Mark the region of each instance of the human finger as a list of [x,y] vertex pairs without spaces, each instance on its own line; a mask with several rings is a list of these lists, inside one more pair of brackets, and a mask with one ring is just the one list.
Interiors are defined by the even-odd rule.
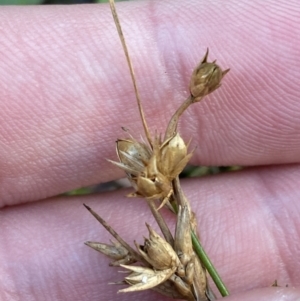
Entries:
[[[125,276],[119,270],[108,266],[109,260],[102,255],[83,245],[84,241],[89,240],[109,243],[110,236],[82,205],[84,201],[97,212],[131,245],[134,239],[139,243],[143,243],[143,237],[147,235],[145,222],[158,229],[143,199],[125,199],[126,190],[91,196],[68,198],[64,197],[23,205],[7,207],[1,210],[0,223],[1,228],[0,243],[0,292],[4,293],[2,300],[16,300],[22,296],[28,296],[46,300],[61,299],[66,300],[98,299],[128,300],[133,298],[131,294],[115,295],[120,287],[106,284],[120,280]],[[183,188],[197,216],[201,240],[204,247],[232,295],[257,288],[269,287],[276,279],[281,286],[297,286],[299,281],[299,263],[298,259],[299,241],[299,200],[300,194],[298,182],[300,170],[298,166],[282,166],[280,167],[254,169],[212,177],[184,181]],[[172,227],[175,222],[175,216],[168,211],[162,210],[167,222]],[[144,300],[152,300],[156,296],[154,292],[146,292],[135,295]]]
[[[207,46],[211,49],[211,59],[217,58],[220,66],[232,69],[224,79],[223,86],[200,104],[193,105],[182,117],[179,129],[186,140],[192,138],[192,146],[197,146],[193,158],[193,163],[207,165],[252,165],[299,162],[300,132],[300,109],[298,80],[299,76],[297,37],[300,29],[298,20],[299,6],[295,0],[279,5],[269,1],[263,2],[266,10],[262,10],[260,1],[245,3],[230,1],[226,6],[222,3],[191,1],[183,6],[181,1],[163,2],[146,2],[120,4],[118,9],[133,62],[147,119],[152,132],[156,129],[163,132],[170,116],[187,95],[189,77],[193,68],[201,58]],[[119,178],[123,173],[110,165],[104,158],[116,159],[114,140],[125,135],[120,129],[122,125],[132,130],[131,134],[138,138],[142,130],[126,61],[107,5],[96,6],[1,8],[1,21],[6,30],[1,37],[0,46],[4,58],[0,63],[0,89],[1,93],[0,114],[0,158],[1,174],[0,197],[2,204],[15,204],[45,198],[79,187]]]

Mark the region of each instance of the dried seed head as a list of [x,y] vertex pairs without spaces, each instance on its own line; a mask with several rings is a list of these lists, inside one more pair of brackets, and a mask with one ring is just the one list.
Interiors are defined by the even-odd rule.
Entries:
[[110,263],[111,266],[118,266],[121,264],[130,264],[135,262],[136,261],[131,255],[126,248],[122,246],[119,242],[112,241],[112,245],[106,244],[105,243],[93,242],[88,241],[84,243],[86,244],[86,245],[103,254],[115,260]]
[[120,265],[123,267],[133,272],[128,276],[125,277],[125,281],[132,286],[129,287],[118,291],[121,292],[131,292],[144,290],[152,288],[162,283],[171,277],[174,272],[174,270],[173,269],[169,269],[157,271],[150,268],[138,266]]
[[117,141],[117,152],[120,162],[109,161],[116,165],[125,171],[135,191],[127,196],[132,197],[144,197],[151,200],[158,199],[162,200],[162,202],[158,209],[167,203],[173,192],[171,183],[182,171],[188,162],[193,153],[187,154],[187,146],[178,133],[176,133],[173,137],[169,138],[162,144],[160,136],[156,136],[153,142],[153,150],[144,143],[141,143],[133,139],[121,139]]
[[148,146],[133,139],[118,139],[117,142],[116,149],[118,157],[119,157],[120,163],[115,161],[107,160],[116,165],[125,171],[130,179],[139,175],[144,169],[151,157],[151,151]]
[[171,186],[171,182],[162,174],[158,172],[156,175],[149,177],[147,175],[143,176],[143,175],[139,176],[136,180],[137,186],[137,190],[136,195],[145,197],[149,199],[155,199],[166,198],[169,194],[172,188]]
[[[191,288],[191,286],[184,282],[183,279],[175,275],[172,275],[170,279],[171,280],[172,280],[178,292],[182,297],[182,299],[189,300],[196,300],[198,301],[198,299],[195,299],[195,297]],[[201,300],[200,298],[199,301]]]
[[137,246],[140,253],[145,260],[153,266],[156,270],[160,270],[171,269],[175,271],[180,264],[179,258],[178,257],[170,244],[168,243],[160,236],[147,224],[146,225],[149,231],[149,239],[145,238],[145,242],[143,247]]
[[162,144],[157,136],[155,139],[153,152],[147,165],[141,173],[134,180],[134,187],[137,191],[129,196],[142,196],[148,199],[161,199],[162,202],[158,209],[159,209],[165,204],[166,204],[173,191],[171,181],[180,174],[192,156],[193,153],[187,154],[187,146],[178,133],[174,136],[168,139]]
[[169,181],[171,181],[180,174],[190,159],[193,153],[187,154],[187,146],[181,137],[178,132],[175,136],[165,141],[160,148],[159,153],[159,159],[158,168],[162,174],[163,174],[167,177]]
[[87,241],[85,244],[97,251],[101,252],[102,254],[106,255],[111,258],[116,260],[124,258],[128,253],[127,249],[123,247],[120,243],[116,242],[112,242],[112,245],[107,244],[103,243]]
[[117,152],[120,162],[109,161],[121,168],[125,171],[132,185],[136,191],[128,196],[138,196],[150,199],[156,199],[165,198],[169,195],[172,188],[171,183],[165,175],[158,171],[157,160],[159,149],[159,142],[157,138],[154,152],[145,144],[132,139],[119,139],[117,142]]
[[221,81],[225,74],[229,72],[230,68],[224,71],[215,63],[215,61],[211,62],[207,62],[208,54],[209,50],[208,49],[204,57],[200,63],[195,69],[192,74],[190,85],[190,90],[191,94],[196,100],[212,92],[217,89],[221,85]]
[[141,170],[146,166],[151,156],[151,152],[149,148],[144,144],[132,139],[119,139],[117,142],[117,153],[121,162],[126,165],[136,170],[140,169]]
[[191,260],[194,255],[190,231],[191,231],[190,216],[190,214],[188,206],[184,206],[183,209],[180,205],[179,207],[175,234],[175,243],[174,247],[176,252],[180,259],[181,262],[185,267],[190,260]]
[[155,272],[153,269],[145,267],[139,267],[141,270],[141,272],[132,272],[127,276],[125,278],[125,282],[126,282],[131,285],[134,285],[139,283],[143,283],[147,282],[145,280],[155,276]]

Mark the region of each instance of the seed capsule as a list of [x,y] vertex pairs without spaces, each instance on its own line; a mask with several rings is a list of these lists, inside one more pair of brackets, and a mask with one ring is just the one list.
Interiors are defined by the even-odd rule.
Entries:
[[143,247],[138,247],[138,249],[143,258],[149,263],[157,270],[171,269],[175,271],[180,264],[179,259],[171,245],[168,243],[161,237],[147,224],[146,225],[149,231],[149,239],[145,238],[145,243]]
[[132,139],[118,139],[116,148],[118,157],[119,157],[120,163],[109,160],[109,161],[123,169],[130,177],[134,176],[138,176],[144,169],[151,157],[151,152],[149,148],[144,144]]
[[212,92],[217,89],[221,85],[221,81],[225,74],[229,72],[230,68],[224,71],[215,63],[215,61],[211,62],[207,62],[209,50],[208,49],[204,57],[198,66],[193,71],[190,83],[190,90],[191,94],[196,100]]
[[121,162],[131,168],[138,171],[142,171],[143,169],[147,164],[151,156],[151,152],[149,148],[144,144],[134,140],[126,139],[119,139],[117,142],[117,152],[120,162]]
[[129,292],[140,291],[156,287],[157,286],[165,281],[171,277],[174,272],[174,269],[169,269],[157,271],[146,267],[140,266],[121,265],[121,266],[133,272],[124,279],[131,286],[127,288],[119,290],[118,292]]
[[182,171],[190,159],[193,153],[187,154],[187,147],[184,141],[178,133],[173,137],[164,142],[160,148],[159,153],[158,170],[167,177],[170,182],[179,175]]
[[135,262],[135,260],[130,254],[126,248],[122,246],[119,242],[115,241],[112,241],[112,245],[106,244],[105,243],[86,241],[88,242],[85,242],[86,245],[103,254],[114,260],[109,264],[112,266],[118,266],[121,264],[130,264]]

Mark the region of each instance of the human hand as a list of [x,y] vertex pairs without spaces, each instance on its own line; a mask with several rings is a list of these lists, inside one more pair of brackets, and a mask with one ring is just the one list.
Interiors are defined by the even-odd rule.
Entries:
[[[118,4],[118,10],[132,58],[147,120],[152,130],[163,132],[170,116],[187,95],[187,88],[190,74],[209,46],[211,59],[217,58],[220,67],[232,69],[224,79],[223,86],[199,104],[194,105],[183,115],[179,129],[186,140],[192,137],[192,144],[197,147],[191,163],[205,165],[242,165],[251,167],[239,172],[183,181],[183,188],[197,214],[203,245],[232,294],[229,300],[298,300],[300,291],[291,287],[299,285],[299,228],[300,127],[299,48],[298,41],[300,9],[297,0],[283,4],[257,1],[247,4],[236,1],[220,2],[144,2]],[[110,237],[81,204],[86,203],[101,215],[129,242],[142,241],[147,232],[144,223],[154,221],[142,199],[125,199],[126,190],[79,197],[54,197],[63,192],[79,187],[116,179],[125,175],[104,159],[115,159],[115,140],[124,136],[120,126],[126,126],[136,138],[143,132],[124,55],[108,7],[104,5],[30,7],[0,8],[0,15],[3,31],[1,37],[0,86],[0,203],[2,207],[0,221],[0,299],[4,301],[26,300],[130,300],[134,298],[150,301],[159,296],[154,292],[115,295],[119,287],[106,284],[123,278],[116,268],[108,268],[108,259],[83,245],[84,240],[108,242]],[[285,288],[266,288],[276,280]],[[170,223],[174,222],[174,216],[165,212]]]

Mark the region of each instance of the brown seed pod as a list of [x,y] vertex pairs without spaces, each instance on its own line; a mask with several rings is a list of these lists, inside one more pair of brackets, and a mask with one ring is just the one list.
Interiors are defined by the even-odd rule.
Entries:
[[145,144],[137,141],[132,138],[128,139],[118,139],[116,143],[116,151],[120,162],[117,162],[109,160],[108,161],[119,167],[125,171],[129,178],[137,177],[140,173],[144,171],[145,168],[148,164],[151,157],[152,152],[149,147]]
[[149,238],[145,238],[145,242],[144,246],[139,246],[136,244],[137,249],[144,260],[150,264],[152,268],[138,266],[120,265],[123,267],[133,272],[128,276],[124,278],[126,282],[131,285],[129,288],[123,289],[118,292],[127,292],[138,291],[147,289],[155,287],[169,279],[176,271],[181,264],[178,257],[175,252],[171,245],[168,243],[160,236],[146,223],[149,233]]
[[184,141],[178,133],[173,137],[166,140],[161,146],[159,150],[159,156],[158,167],[159,171],[167,177],[170,182],[177,177],[182,171],[192,156],[192,153],[187,154],[187,150],[188,146],[186,145]]
[[146,223],[149,233],[149,238],[145,238],[144,246],[137,246],[137,248],[142,257],[156,270],[172,269],[176,270],[180,263],[179,259],[171,245],[168,243],[160,236]]
[[167,139],[162,144],[159,137],[155,137],[152,150],[145,144],[132,139],[119,139],[117,142],[117,152],[120,162],[109,161],[121,168],[125,171],[135,190],[136,191],[128,195],[130,197],[144,197],[151,200],[157,199],[161,199],[162,202],[158,209],[160,209],[169,199],[173,192],[171,183],[182,171],[192,156],[192,153],[187,154],[187,149],[188,147],[177,132],[173,137]]
[[[152,172],[151,176],[147,173],[139,175],[136,180],[137,187],[137,191],[129,196],[139,196],[144,197],[151,200],[156,199],[163,199],[168,198],[171,196],[172,190],[171,182],[164,175],[159,172],[158,172],[154,174]],[[152,167],[151,164],[150,167]]]
[[191,237],[190,233],[191,229],[190,219],[190,215],[188,206],[184,206],[183,209],[180,205],[179,207],[175,234],[175,242],[174,247],[176,252],[180,259],[181,263],[185,266],[187,265],[194,255],[194,254]]
[[180,275],[187,285],[192,285],[194,293],[197,297],[196,301],[197,300],[206,300],[206,290],[207,280],[205,271],[202,266],[198,258],[195,254],[193,249],[191,237],[190,233],[192,224],[190,215],[189,206],[185,206],[183,207],[179,206],[176,228],[174,248],[184,268],[184,275]]
[[217,89],[221,85],[221,81],[225,74],[229,72],[230,69],[226,69],[224,72],[215,62],[216,61],[211,62],[207,62],[209,50],[208,49],[204,57],[197,67],[193,71],[190,83],[190,90],[192,97],[196,98],[195,102],[200,98],[212,92]]
[[127,166],[132,170],[140,172],[142,172],[145,167],[148,163],[151,157],[151,153],[152,153],[150,149],[146,144],[142,143],[139,142],[133,139],[118,139],[117,142],[117,147],[116,145],[117,152],[120,162]]
[[174,274],[174,270],[172,269],[158,270],[154,270],[150,268],[140,266],[120,265],[123,267],[133,272],[128,276],[125,277],[125,281],[132,286],[127,288],[119,290],[118,292],[131,292],[144,290],[152,288],[157,286],[162,283],[168,279]]
[[107,256],[112,259],[114,259],[115,260],[110,263],[111,266],[118,266],[121,264],[130,264],[136,262],[136,261],[131,255],[125,247],[123,247],[120,243],[116,241],[112,241],[111,245],[103,243],[87,241],[85,244],[95,250]]

